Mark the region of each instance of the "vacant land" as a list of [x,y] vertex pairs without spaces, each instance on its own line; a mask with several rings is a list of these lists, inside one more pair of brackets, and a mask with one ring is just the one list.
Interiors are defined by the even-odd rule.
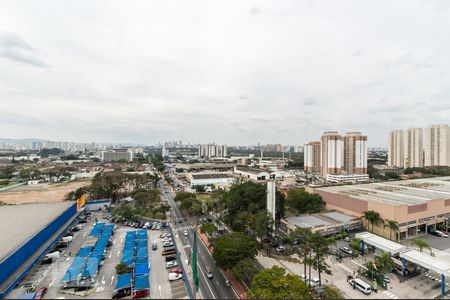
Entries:
[[85,186],[90,184],[90,180],[85,180],[81,181],[77,181],[79,180],[67,183],[44,183],[36,185],[28,185],[22,186],[9,190],[0,193],[0,201],[9,204],[40,203],[62,202],[68,192],[75,190],[80,187]]

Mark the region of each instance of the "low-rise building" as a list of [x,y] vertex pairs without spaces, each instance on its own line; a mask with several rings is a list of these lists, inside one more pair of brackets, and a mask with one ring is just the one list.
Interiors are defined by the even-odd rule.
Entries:
[[338,183],[348,183],[365,182],[369,181],[369,175],[367,174],[327,174],[326,177],[327,182]]
[[281,220],[281,229],[287,233],[294,231],[298,228],[310,228],[312,232],[317,232],[323,235],[330,235],[344,231],[350,231],[360,229],[362,226],[362,220],[359,218],[351,215],[345,214],[335,211],[328,211],[330,212],[318,213],[309,215],[291,216]]
[[187,179],[190,183],[190,187],[199,186],[201,185],[206,186],[212,185],[222,187],[228,186],[232,184],[235,178],[231,173],[191,173],[187,174]]

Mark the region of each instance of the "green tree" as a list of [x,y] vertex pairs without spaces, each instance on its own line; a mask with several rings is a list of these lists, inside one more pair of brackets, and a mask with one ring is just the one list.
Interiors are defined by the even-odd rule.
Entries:
[[312,194],[307,192],[303,189],[293,189],[288,192],[286,200],[286,205],[293,210],[298,214],[308,214],[320,212],[324,207],[324,203],[320,195]]
[[266,269],[255,275],[252,281],[250,292],[251,298],[256,299],[311,299],[312,296],[308,287],[298,276],[291,274],[286,274],[286,270],[277,266],[273,266],[272,268]]
[[394,263],[389,252],[381,251],[374,257],[375,266],[376,264],[376,269],[382,274],[392,270],[394,266]]
[[258,212],[255,216],[255,225],[254,223],[255,232],[259,238],[263,239],[270,235],[273,231],[274,220],[273,219],[271,215],[265,211],[260,211],[262,212]]
[[233,266],[231,270],[233,275],[239,280],[250,280],[257,274],[258,270],[257,266],[256,268],[257,262],[255,259],[251,258],[245,258],[240,261],[234,266]]
[[319,233],[313,233],[309,238],[309,242],[312,246],[313,255],[311,263],[313,268],[318,271],[319,284],[321,285],[321,273],[324,272],[331,275],[331,271],[328,264],[326,263],[326,259],[329,254],[329,247],[332,240],[326,238]]
[[400,177],[397,173],[393,172],[386,172],[385,175],[387,178],[392,179],[398,179]]
[[246,258],[254,258],[256,255],[259,248],[258,243],[245,234],[238,232],[232,232],[219,237],[215,241],[215,245],[213,251],[213,257],[216,261],[219,267],[226,269],[230,269],[236,265],[240,261]]
[[206,190],[204,185],[195,185],[194,188],[197,193],[204,193]]
[[310,238],[312,234],[311,229],[309,228],[298,228],[293,232],[291,234],[291,238],[292,240],[296,240],[299,244],[298,251],[298,253],[301,259],[301,261],[304,266],[304,274],[307,274],[307,267],[311,267],[312,262],[310,259],[311,254],[312,250],[311,240]]
[[186,192],[178,192],[175,197],[174,200],[178,202],[182,201],[183,199],[190,198],[196,198],[196,195],[192,193]]
[[424,248],[425,249],[428,248],[432,253],[431,248],[427,242],[425,240],[421,239],[416,239],[411,242],[411,243],[419,248],[419,251],[422,252]]
[[216,229],[216,228],[213,223],[206,223],[202,225],[200,229],[202,233],[207,234],[208,236],[217,230]]
[[[363,217],[366,221],[367,219],[368,224],[370,223],[372,227],[372,230],[371,230],[373,233],[374,224],[378,224],[381,221],[383,221],[379,213],[375,211],[371,210],[369,211],[365,211]],[[369,227],[368,225],[368,228],[370,231]]]
[[395,235],[395,240],[397,240],[397,234],[399,230],[398,222],[386,219],[384,226],[385,228],[388,227],[390,232],[390,239],[392,239],[392,234],[394,231]]
[[359,253],[362,249],[362,240],[357,238],[353,238],[355,239],[352,239],[349,245],[350,247]]
[[345,299],[344,293],[334,285],[332,284],[325,286],[324,297],[324,299]]
[[115,268],[118,275],[122,275],[128,273],[129,271],[128,267],[124,264],[122,263],[118,263],[120,264],[117,264]]

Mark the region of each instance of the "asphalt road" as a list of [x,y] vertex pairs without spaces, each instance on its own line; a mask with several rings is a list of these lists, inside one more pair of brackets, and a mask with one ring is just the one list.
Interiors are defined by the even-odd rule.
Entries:
[[[239,298],[231,287],[227,287],[226,283],[226,279],[219,267],[217,267],[210,253],[202,242],[198,239],[197,243],[198,247],[198,264],[199,288],[202,293],[204,298],[209,299],[237,299]],[[169,188],[165,185],[163,181],[159,181],[159,185],[162,190],[164,197],[172,208],[171,212],[172,220],[175,226],[175,230],[178,233],[183,245],[183,249],[190,254],[187,255],[191,257],[195,230],[195,223],[187,218],[184,222],[184,216],[174,200]],[[206,275],[206,270],[210,270],[214,278],[208,279]],[[179,220],[183,220],[182,223],[178,223],[175,225],[175,219]],[[183,230],[187,230],[188,236],[183,235]]]

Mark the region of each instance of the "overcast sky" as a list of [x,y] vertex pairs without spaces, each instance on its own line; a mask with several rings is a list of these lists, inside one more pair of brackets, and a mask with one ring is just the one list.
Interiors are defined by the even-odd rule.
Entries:
[[329,1],[312,0],[232,1],[155,1],[1,1],[0,9],[0,137],[19,138],[31,137],[63,141],[132,142],[150,144],[167,140],[236,144],[275,143],[298,145],[317,139],[325,130],[360,131],[368,135],[369,146],[387,146],[387,131],[450,122],[450,1],[417,0]]

